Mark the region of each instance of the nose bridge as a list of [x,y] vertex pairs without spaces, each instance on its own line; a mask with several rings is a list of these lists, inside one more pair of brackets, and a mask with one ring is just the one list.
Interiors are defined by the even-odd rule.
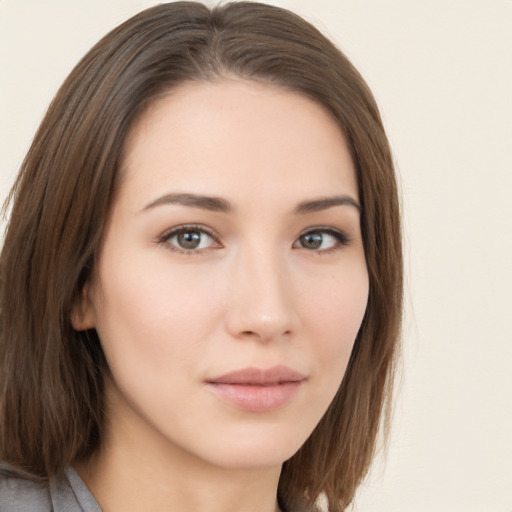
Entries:
[[291,299],[290,278],[286,263],[286,259],[275,244],[266,243],[241,248],[235,258],[231,291],[230,310],[228,314],[228,327],[232,334],[238,337],[243,336],[252,336],[265,341],[277,338],[292,331],[294,314]]

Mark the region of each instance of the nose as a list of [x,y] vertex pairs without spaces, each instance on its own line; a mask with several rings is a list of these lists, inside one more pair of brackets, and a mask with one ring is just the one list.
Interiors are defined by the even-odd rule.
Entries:
[[289,337],[297,329],[298,319],[293,306],[293,294],[290,269],[275,250],[246,251],[246,252],[237,256],[230,273],[230,280],[228,306],[226,316],[226,327],[228,332],[237,339],[253,339],[263,342],[273,341]]

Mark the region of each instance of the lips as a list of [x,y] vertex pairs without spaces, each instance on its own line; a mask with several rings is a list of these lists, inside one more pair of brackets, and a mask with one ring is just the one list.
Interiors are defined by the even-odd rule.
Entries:
[[207,388],[221,399],[233,406],[248,412],[267,412],[280,408],[289,402],[305,382],[307,378],[302,374],[285,366],[277,366],[267,369],[250,367],[225,374],[221,376],[206,381]]

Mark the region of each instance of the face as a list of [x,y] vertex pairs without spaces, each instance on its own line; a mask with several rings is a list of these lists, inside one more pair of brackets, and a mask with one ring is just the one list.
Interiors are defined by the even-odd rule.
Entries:
[[358,194],[354,167],[342,133],[326,111],[306,97],[284,89],[241,80],[225,80],[220,82],[185,84],[151,106],[134,125],[126,141],[120,165],[121,181],[112,208],[93,277],[84,290],[84,303],[72,320],[76,329],[96,327],[112,374],[107,380],[107,420],[112,429],[130,425],[132,444],[158,446],[161,452],[186,454],[194,460],[227,468],[278,466],[295,453],[316,426],[338,390],[367,304],[368,278],[359,223]]

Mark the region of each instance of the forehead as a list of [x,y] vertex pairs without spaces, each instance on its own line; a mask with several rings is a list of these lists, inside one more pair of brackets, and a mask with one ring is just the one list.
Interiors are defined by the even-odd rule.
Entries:
[[126,139],[120,164],[123,185],[140,195],[153,195],[162,190],[191,192],[222,196],[229,192],[238,194],[240,201],[254,197],[258,191],[268,195],[291,193],[314,195],[324,195],[335,192],[350,193],[357,199],[357,186],[354,168],[345,138],[334,119],[326,109],[304,95],[278,86],[238,79],[227,79],[217,82],[196,82],[184,84],[154,102],[135,122]]

